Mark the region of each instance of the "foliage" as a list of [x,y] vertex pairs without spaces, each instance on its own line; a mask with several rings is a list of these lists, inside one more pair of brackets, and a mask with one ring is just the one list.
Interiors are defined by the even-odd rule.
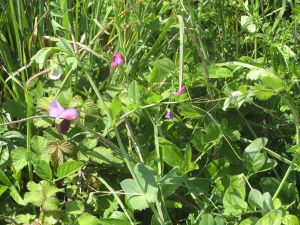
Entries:
[[[17,0],[2,0],[0,4],[0,199],[0,220],[8,224],[32,224],[123,225],[135,224],[236,225],[295,225],[299,224],[300,192],[299,70],[300,60],[297,50],[299,43],[300,0],[260,1],[238,0],[210,1],[167,0],[159,1],[134,0],[122,1]],[[76,120],[48,117],[48,109],[55,99],[65,109],[76,109],[79,115]]]

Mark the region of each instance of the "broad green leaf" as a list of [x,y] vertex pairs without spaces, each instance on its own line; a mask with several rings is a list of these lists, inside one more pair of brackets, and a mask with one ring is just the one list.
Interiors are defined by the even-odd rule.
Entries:
[[288,214],[289,215],[285,215],[282,219],[282,224],[285,225],[300,225],[300,223],[298,217],[294,215]]
[[132,208],[136,210],[141,210],[145,209],[149,207],[149,203],[154,203],[157,199],[158,192],[158,188],[155,177],[156,175],[155,171],[153,169],[142,164],[137,164],[134,169],[134,172],[137,180],[136,181],[132,179],[126,179],[121,182],[121,186],[127,197]]
[[45,151],[46,149],[47,143],[48,145],[48,141],[45,137],[39,136],[33,136],[31,140],[31,146],[34,152],[35,151],[37,153],[41,153]]
[[84,212],[85,208],[84,203],[81,201],[78,200],[74,201],[70,201],[66,202],[65,207],[65,212],[71,214],[76,214],[80,215]]
[[181,104],[178,108],[179,113],[183,116],[190,119],[201,118],[204,116],[202,112],[193,107],[192,105],[188,104]]
[[112,116],[114,120],[118,119],[120,115],[122,106],[122,103],[116,94],[113,98],[111,105],[111,110]]
[[244,220],[240,223],[238,224],[241,225],[255,225],[258,220],[256,217],[251,217],[249,218],[248,218]]
[[43,160],[39,160],[37,164],[34,165],[35,171],[36,174],[41,178],[45,180],[51,180],[52,178],[52,172],[51,168],[49,164],[49,162]]
[[237,175],[230,178],[231,181],[229,186],[226,190],[223,199],[223,204],[225,208],[224,213],[226,215],[238,215],[247,210],[248,206],[246,202],[244,201],[245,195],[245,182],[243,176],[244,175]]
[[53,54],[59,50],[58,48],[54,47],[47,47],[45,48],[44,48],[38,51],[38,52],[30,59],[34,62],[40,65],[38,66],[41,68],[42,68],[47,59],[53,55]]
[[0,169],[0,182],[4,183],[3,184],[7,186],[11,186],[12,185],[9,179],[1,168]]
[[230,69],[223,67],[222,67],[218,69],[213,73],[211,73],[209,74],[209,78],[223,78],[232,77],[233,75],[232,71]]
[[162,189],[163,196],[166,198],[170,195],[176,191],[176,189],[183,185],[183,183],[185,180],[185,178],[180,176],[177,174],[178,170],[178,167],[174,167],[176,168],[173,168],[159,181],[161,189]]
[[149,82],[152,83],[160,82],[163,78],[174,71],[175,67],[174,62],[167,58],[163,58],[165,59],[161,59],[154,63],[154,65],[149,77]]
[[127,221],[119,219],[109,218],[105,219],[100,219],[100,221],[101,225],[131,225],[131,223]]
[[64,107],[69,107],[70,102],[72,101],[73,93],[72,89],[70,88],[67,89],[67,90],[60,92],[60,94],[58,96],[58,100],[60,104]]
[[209,186],[210,180],[206,178],[202,178],[192,177],[191,178],[187,178],[184,182],[189,191],[197,196],[198,195],[207,193],[209,189]]
[[82,162],[78,161],[68,161],[58,166],[57,171],[57,178],[60,179],[61,179],[68,176],[73,174],[81,168],[84,164]]
[[265,215],[260,219],[258,221],[255,225],[281,225],[282,217],[282,211],[278,210],[275,210],[270,212]]
[[31,224],[34,220],[36,217],[36,215],[26,214],[20,214],[15,217],[15,221],[20,224]]
[[250,169],[253,171],[259,171],[263,166],[266,160],[266,158],[265,154],[261,153],[260,152],[263,147],[267,144],[267,138],[257,138],[248,145],[245,150],[243,156],[244,161],[243,164],[244,164],[246,168]]
[[202,216],[200,221],[199,225],[216,225],[214,217],[210,214],[206,214]]
[[246,77],[251,80],[256,80],[261,79],[266,76],[275,76],[270,72],[269,71],[262,68],[254,68],[252,69],[248,72],[248,73]]
[[63,51],[70,54],[74,54],[72,53],[74,52],[72,46],[69,41],[65,39],[60,37],[58,42],[56,43],[57,47],[58,47]]
[[8,189],[10,189],[10,196],[20,205],[27,205],[26,201],[24,201],[22,197],[21,197],[19,193],[14,186],[12,186]]
[[183,165],[184,161],[184,158],[179,148],[174,144],[166,139],[159,137],[159,145],[162,150],[162,157],[165,162],[170,166],[172,167],[179,166],[179,167]]
[[19,171],[23,169],[27,164],[27,150],[24,148],[15,148],[11,153],[12,165],[16,171]]
[[284,89],[285,88],[285,84],[284,83],[280,78],[273,76],[266,76],[262,77],[262,82],[265,87],[276,91],[280,91]]
[[221,133],[220,129],[217,124],[213,123],[210,123],[206,129],[206,133],[205,140],[207,142],[212,142],[218,140],[220,137]]
[[81,215],[77,220],[75,225],[101,225],[101,224],[98,218],[90,214],[86,213],[85,213]]
[[3,110],[11,115],[11,117],[17,117],[22,118],[26,117],[26,105],[22,102],[18,101],[16,102],[13,100],[8,100],[3,103],[1,107],[3,108]]
[[254,189],[251,189],[248,197],[248,201],[252,208],[258,207],[259,209],[263,209],[263,196],[259,190],[252,188]]
[[203,152],[204,152],[206,148],[205,143],[205,133],[200,130],[197,130],[194,134],[191,142],[192,142],[193,145],[198,151]]
[[129,97],[131,98],[134,104],[139,104],[140,102],[140,97],[141,97],[140,93],[140,89],[137,81],[133,81],[129,84],[128,93]]

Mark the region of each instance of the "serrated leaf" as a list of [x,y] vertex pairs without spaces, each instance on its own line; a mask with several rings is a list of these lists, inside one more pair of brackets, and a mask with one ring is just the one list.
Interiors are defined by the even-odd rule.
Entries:
[[48,145],[48,141],[45,137],[39,136],[33,136],[31,140],[31,146],[34,152],[35,151],[37,153],[41,153],[45,151],[46,149],[47,143]]
[[58,179],[61,179],[68,176],[73,174],[81,168],[84,164],[82,162],[78,161],[68,161],[58,166],[57,171],[57,175]]
[[78,201],[70,201],[66,202],[65,207],[65,212],[68,213],[78,215],[79,213],[79,215],[83,213],[85,209],[84,203],[82,201],[76,200]]
[[101,224],[97,217],[94,216],[90,214],[86,213],[85,213],[81,215],[77,220],[75,225],[99,225]]

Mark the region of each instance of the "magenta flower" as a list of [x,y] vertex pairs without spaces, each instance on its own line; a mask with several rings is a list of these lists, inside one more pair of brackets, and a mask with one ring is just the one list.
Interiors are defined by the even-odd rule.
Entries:
[[175,92],[172,94],[179,96],[183,94],[185,92],[186,88],[184,85],[182,86],[180,87],[182,88],[180,88]]
[[65,109],[61,106],[57,100],[54,100],[49,107],[48,114],[51,117],[62,119],[69,121],[75,120],[78,116],[78,113],[76,109],[75,108],[71,108]]
[[173,119],[174,115],[172,111],[168,108],[167,107],[166,112],[167,110],[165,118],[168,119]]
[[124,59],[123,55],[119,52],[117,52],[116,55],[113,56],[113,61],[111,65],[113,68],[116,68],[123,64],[124,64]]

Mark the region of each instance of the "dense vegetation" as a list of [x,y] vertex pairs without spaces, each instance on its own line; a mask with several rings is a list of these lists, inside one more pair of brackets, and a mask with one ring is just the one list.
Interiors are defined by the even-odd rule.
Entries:
[[298,51],[300,43],[300,0],[211,0],[159,0],[155,1],[141,0],[0,0],[0,224],[42,224],[113,225],[148,224],[223,225],[227,224],[246,225],[299,225],[300,209],[300,135],[299,131],[300,57]]

